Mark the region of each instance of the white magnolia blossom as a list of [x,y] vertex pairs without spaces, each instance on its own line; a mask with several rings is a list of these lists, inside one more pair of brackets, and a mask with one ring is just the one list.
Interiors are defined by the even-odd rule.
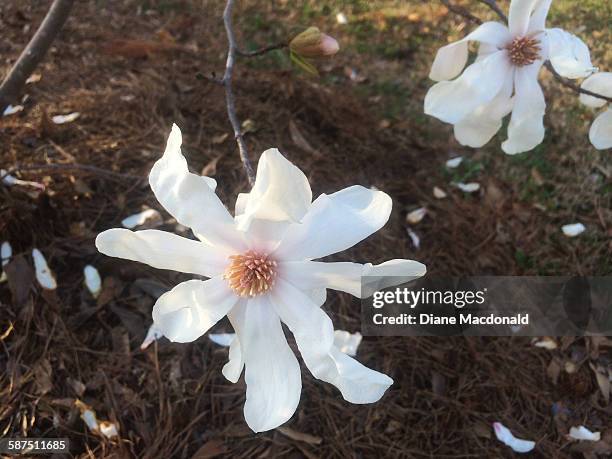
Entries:
[[[552,0],[510,0],[508,25],[497,22],[486,22],[462,39],[438,49],[429,77],[438,82],[426,94],[424,107],[426,113],[454,126],[455,137],[461,144],[476,148],[485,145],[502,126],[502,119],[512,112],[508,130],[508,139],[502,143],[502,150],[509,155],[529,151],[542,142],[544,135],[543,118],[546,106],[543,93],[538,82],[538,75],[541,67],[548,58],[558,74],[570,78],[587,77],[593,70],[587,46],[577,37],[560,29],[545,29],[545,21]],[[468,41],[479,42],[478,55],[475,62],[465,68],[468,58]]]
[[149,183],[157,199],[178,222],[191,228],[199,241],[156,230],[133,231],[116,228],[97,235],[96,246],[103,254],[146,263],[154,267],[196,274],[210,279],[185,281],[160,297],[153,308],[153,321],[163,335],[173,342],[193,342],[227,314],[237,335],[230,345],[228,362],[222,372],[229,381],[236,382],[245,368],[246,396],[244,414],[249,427],[257,432],[273,429],[287,421],[295,411],[300,399],[301,377],[299,364],[286,339],[281,323],[285,323],[294,336],[303,360],[313,376],[336,386],[346,401],[354,403],[371,403],[379,400],[394,380],[364,366],[335,347],[332,321],[322,308],[328,287],[362,297],[362,276],[368,276],[368,287],[394,285],[425,274],[425,266],[415,261],[398,259],[377,265],[346,262],[319,262],[313,260],[345,250],[379,230],[388,220],[392,205],[391,198],[383,192],[355,186],[313,200],[307,177],[275,149],[265,150],[259,161],[256,180],[251,192],[238,195],[233,218],[214,192],[216,183],[213,179],[190,173],[181,150],[181,132],[175,124],[168,139],[166,150],[150,171]]
[[[594,147],[599,150],[612,148],[612,107],[608,106],[605,110],[596,117],[591,126],[589,133],[589,138]],[[583,89],[603,95],[607,97],[612,97],[612,73],[608,72],[601,72],[591,76],[584,81],[581,86]],[[583,94],[580,94],[580,101],[588,107],[599,108],[603,107],[608,103],[603,99]]]

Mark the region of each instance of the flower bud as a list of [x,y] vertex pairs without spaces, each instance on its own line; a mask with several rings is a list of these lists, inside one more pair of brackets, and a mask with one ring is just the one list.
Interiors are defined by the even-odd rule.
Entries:
[[306,58],[317,58],[329,56],[336,54],[339,50],[339,44],[334,38],[321,32],[317,27],[310,27],[299,34],[289,43],[289,47],[292,52]]

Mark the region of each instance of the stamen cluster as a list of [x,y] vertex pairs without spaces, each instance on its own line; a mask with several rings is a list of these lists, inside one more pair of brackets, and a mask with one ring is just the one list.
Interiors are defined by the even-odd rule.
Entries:
[[514,38],[510,44],[506,47],[511,61],[513,65],[520,67],[532,64],[535,61],[540,58],[540,54],[541,49],[540,45],[540,41],[532,37],[526,36]]
[[239,296],[248,297],[253,297],[268,291],[274,284],[276,273],[277,262],[269,258],[268,254],[263,254],[250,250],[244,254],[234,255],[230,256],[231,263],[225,271],[224,278],[228,280],[230,286]]

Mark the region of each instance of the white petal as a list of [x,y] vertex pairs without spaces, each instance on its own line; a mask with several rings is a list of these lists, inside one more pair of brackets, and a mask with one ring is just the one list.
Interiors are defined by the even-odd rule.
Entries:
[[304,294],[290,284],[280,278],[270,294],[273,306],[283,321],[293,333],[303,359],[313,376],[336,386],[340,391],[344,399],[352,403],[364,404],[378,401],[393,382],[391,378],[379,372],[369,369],[347,355],[341,352],[333,345],[334,335],[332,322],[326,314]]
[[69,123],[74,121],[80,116],[80,112],[75,112],[65,115],[57,115],[52,117],[52,119],[53,123],[58,124],[64,124]]
[[32,255],[34,262],[36,274],[36,278],[39,283],[44,289],[53,290],[57,289],[57,284],[54,276],[47,264],[47,262],[43,254],[35,247],[32,251]]
[[12,106],[14,105],[8,105],[5,109],[3,113],[3,116],[7,116],[15,114],[20,112],[24,110],[24,106],[22,105],[18,105]]
[[471,182],[467,183],[460,182],[458,183],[453,184],[462,191],[468,193],[472,193],[477,192],[480,188],[480,184],[475,182]]
[[250,300],[246,308],[243,330],[237,330],[240,340],[245,363],[246,400],[244,411],[246,422],[253,431],[258,432],[266,431],[277,427],[291,418],[295,411],[299,402],[301,391],[301,377],[299,364],[287,342],[278,317],[268,300],[268,296],[261,295]]
[[[425,274],[426,268],[424,264],[411,260],[395,259],[377,265],[346,262],[316,262],[312,261],[280,262],[279,267],[279,276],[301,290],[310,290],[320,288],[328,288],[349,293],[359,298],[371,296],[374,291],[408,282]],[[362,285],[363,280],[367,282]]]
[[508,154],[516,154],[533,149],[544,140],[544,128],[543,121],[546,105],[543,93],[537,79],[538,74],[542,61],[537,61],[530,65],[515,70],[515,88],[514,105],[510,122],[508,128],[508,139],[502,143],[502,150]]
[[143,211],[129,216],[123,219],[121,223],[123,227],[130,229],[144,224],[149,220],[156,220],[161,223],[162,219],[161,214],[157,210],[153,209],[147,209]]
[[147,332],[146,336],[142,343],[140,347],[141,350],[145,350],[147,348],[155,341],[163,337],[163,333],[154,322],[149,328]]
[[153,319],[156,325],[165,337],[174,342],[192,342],[202,335],[227,314],[238,301],[238,297],[229,287],[227,281],[220,277],[216,277],[206,281],[192,280],[181,283],[158,298],[153,309]]
[[[612,72],[601,72],[594,74],[585,80],[584,80],[580,88],[609,97],[612,97]],[[580,94],[580,101],[585,105],[596,108],[603,107],[607,102],[603,99],[583,94]]]
[[380,229],[387,221],[391,212],[392,202],[390,197],[383,192],[371,190],[360,186],[353,186],[329,195],[323,194],[317,198],[304,218],[302,224],[296,224],[291,226],[275,253],[278,259],[291,260],[300,260],[318,258],[342,251],[353,246]]
[[406,217],[406,221],[410,224],[414,225],[419,223],[425,216],[427,213],[427,209],[423,207],[424,208],[419,208],[412,211],[408,213]]
[[600,441],[601,437],[601,432],[593,432],[588,429],[583,425],[576,427],[570,427],[569,438],[576,440],[595,441]]
[[248,300],[242,298],[227,315],[235,331],[235,337],[230,344],[229,353],[229,359],[222,369],[222,373],[230,382],[235,383],[238,381],[244,367],[244,357],[241,348],[239,335],[244,333],[244,324]]
[[98,270],[94,266],[90,265],[86,265],[84,269],[84,276],[85,284],[87,288],[94,298],[97,298],[101,290],[101,279]]
[[356,356],[358,348],[362,340],[362,336],[360,332],[353,333],[343,330],[335,330],[334,335],[334,346],[341,352],[353,357]]
[[456,168],[462,163],[463,159],[463,157],[462,156],[458,156],[451,159],[447,160],[445,164],[447,168],[451,168],[452,169]]
[[3,242],[0,248],[0,258],[2,263],[2,267],[9,263],[11,256],[12,258],[12,247],[8,241],[4,241],[6,242]]
[[512,70],[509,60],[505,51],[501,51],[492,54],[472,64],[455,80],[439,82],[429,89],[426,95],[424,105],[425,113],[448,123],[455,124],[471,113],[478,107],[489,102],[495,98],[502,88],[507,76]]
[[561,229],[562,229],[563,234],[568,237],[573,237],[577,236],[585,231],[585,226],[581,223],[575,223],[571,224],[563,225]]
[[197,237],[213,245],[230,249],[235,252],[240,252],[246,248],[242,234],[234,228],[234,221],[232,217],[215,194],[213,189],[216,182],[208,177],[199,176],[188,171],[187,163],[181,152],[182,137],[178,127],[174,124],[164,154],[154,165],[149,175],[149,183],[157,199],[168,212],[174,216],[178,223],[192,228]]
[[215,334],[211,333],[207,335],[211,341],[221,346],[226,347],[230,346],[236,335],[235,333],[221,333]]
[[420,247],[420,238],[417,233],[412,230],[410,227],[406,228],[408,236],[409,236],[412,242],[412,243],[417,251]]
[[473,40],[494,46],[496,48],[502,48],[511,38],[508,30],[506,26],[497,22],[485,22],[465,37],[458,41],[445,46],[439,49],[433,62],[429,77],[436,81],[450,80],[456,77],[464,68],[468,58],[468,41]]
[[596,117],[591,126],[589,133],[589,138],[594,147],[600,150],[612,148],[612,108],[608,108],[608,109]]
[[175,270],[181,272],[197,274],[208,277],[212,277],[224,271],[228,261],[228,254],[212,248],[201,242],[181,237],[172,233],[156,230],[133,231],[125,229],[115,228],[103,232],[98,235],[95,242],[98,250],[106,255],[145,263],[155,268]]
[[585,43],[576,36],[561,29],[556,28],[546,30],[548,38],[549,46],[549,58],[551,63],[557,72],[562,76],[568,78],[584,78],[590,75],[596,70],[591,62],[589,49]]
[[518,453],[525,453],[533,450],[535,446],[535,442],[516,438],[509,429],[499,422],[495,422],[493,425],[494,431],[497,439],[511,448]]
[[529,21],[527,33],[536,33],[541,32],[545,30],[545,24],[548,13],[552,0],[537,0],[534,10]]
[[440,188],[436,186],[434,186],[433,190],[433,194],[436,199],[443,199],[447,197],[447,195],[445,191]]
[[508,20],[510,33],[514,36],[524,36],[528,31],[529,24],[531,15],[539,1],[537,0],[511,0],[509,10]]
[[470,114],[454,125],[454,135],[459,143],[474,148],[479,148],[486,144],[498,131],[502,125],[502,118],[512,111],[513,74],[511,73],[507,75],[504,86],[498,95],[489,103],[479,106]]

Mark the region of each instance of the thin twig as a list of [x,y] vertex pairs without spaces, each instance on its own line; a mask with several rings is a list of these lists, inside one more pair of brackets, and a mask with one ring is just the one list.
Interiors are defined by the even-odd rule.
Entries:
[[289,45],[285,42],[275,44],[266,46],[252,51],[246,51],[236,48],[236,54],[245,57],[250,57],[259,56],[267,53],[274,50],[283,49]]
[[[566,87],[577,93],[587,95],[604,100],[608,102],[612,103],[612,97],[610,97],[584,89],[562,76],[555,70],[550,61],[546,61],[544,65],[545,67],[561,85]],[[474,15],[463,7],[451,4],[448,0],[440,0],[451,11],[475,23],[482,24],[482,20]],[[499,16],[500,19],[507,23],[508,19],[507,17],[499,7],[495,0],[479,0],[479,2],[486,5]]]
[[27,80],[36,67],[44,57],[51,44],[58,34],[68,17],[73,4],[75,0],[54,0],[47,14],[34,35],[9,72],[0,86],[0,114],[4,112],[5,108],[16,100]]
[[241,160],[243,164],[250,185],[253,186],[255,182],[255,175],[248,154],[246,143],[241,129],[241,125],[237,117],[235,107],[235,100],[232,88],[232,77],[237,47],[232,25],[232,9],[234,4],[234,0],[227,0],[223,15],[223,19],[227,35],[228,43],[228,50],[225,73],[221,81],[225,89],[228,116],[234,132],[235,139],[237,143]]
[[144,177],[135,175],[119,173],[96,167],[96,166],[77,164],[37,164],[33,165],[23,166],[17,165],[12,167],[0,175],[0,182],[5,177],[13,174],[17,172],[40,170],[44,170],[64,172],[68,172],[81,171],[86,173],[90,173],[102,176],[113,177],[119,179],[132,180],[137,179],[141,179]]

